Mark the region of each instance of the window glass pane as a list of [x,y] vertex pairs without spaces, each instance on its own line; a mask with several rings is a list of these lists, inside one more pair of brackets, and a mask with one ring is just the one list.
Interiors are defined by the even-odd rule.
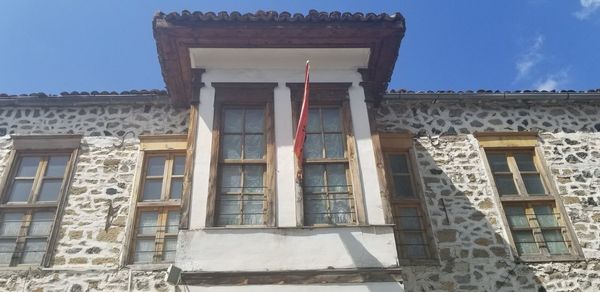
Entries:
[[244,159],[262,159],[264,155],[264,140],[262,134],[258,135],[251,135],[245,134],[244,155]]
[[155,245],[154,239],[145,239],[138,238],[136,241],[134,257],[134,263],[148,263],[153,262],[154,251]]
[[321,122],[319,113],[319,109],[315,108],[309,110],[309,112],[307,124],[306,131],[311,133],[320,132],[322,131],[321,126]]
[[171,180],[170,199],[180,199],[182,194],[183,182],[183,178],[172,178]]
[[19,177],[35,177],[39,164],[39,162],[41,158],[37,156],[25,156],[21,158],[18,170],[16,176]]
[[62,183],[62,179],[44,179],[37,199],[39,201],[56,201],[58,198],[60,191],[60,190]]
[[12,186],[10,193],[9,191],[8,202],[27,202],[29,196],[32,189],[33,181],[34,180],[15,180],[12,185]]
[[419,232],[402,232],[402,241],[401,245],[403,250],[404,255],[408,258],[423,258],[427,257],[427,254],[425,242],[423,238],[423,234]]
[[394,196],[398,198],[403,198],[414,197],[414,193],[412,187],[410,179],[411,179],[410,176],[406,175],[395,175],[393,176],[394,188]]
[[408,166],[407,157],[404,155],[391,155],[389,156],[390,162],[390,166],[392,170],[393,173],[409,173]]
[[168,233],[177,233],[179,229],[180,213],[179,211],[169,211],[167,217],[167,225],[165,229],[167,234]]
[[322,138],[321,134],[306,134],[306,138],[303,150],[304,156],[304,158],[322,158],[323,156],[323,149]]
[[223,158],[226,159],[241,159],[241,135],[223,135],[222,146]]
[[402,238],[403,240],[402,244],[413,245],[418,245],[423,244],[426,242],[423,240],[422,233],[420,232],[402,232]]
[[524,227],[528,227],[530,226],[528,220],[528,219],[525,214],[525,210],[523,207],[515,206],[505,206],[505,210],[507,217],[509,223],[511,227],[515,227],[517,228]]
[[326,195],[307,195],[305,192],[304,199],[304,215],[305,225],[324,224],[329,224],[327,206],[327,199]]
[[176,157],[175,155],[173,166],[173,175],[183,175],[184,173],[185,163],[186,157],[183,155],[177,155]]
[[32,236],[49,236],[54,217],[54,212],[49,212],[36,212],[33,214],[32,221],[29,228],[28,234]]
[[241,222],[240,212],[241,210],[241,203],[240,196],[230,195],[220,195],[218,198],[218,209],[217,224],[222,226],[227,225],[239,225]]
[[49,159],[45,175],[47,177],[63,177],[67,163],[69,159],[69,156],[51,156]]
[[140,213],[138,221],[138,234],[149,235],[155,234],[157,229],[158,219],[158,212],[156,211],[146,211]]
[[37,264],[41,263],[41,261],[45,252],[46,244],[46,239],[27,239],[22,254],[21,263],[26,264]]
[[224,133],[241,133],[243,128],[242,127],[243,110],[239,109],[228,109],[224,110],[224,118],[223,127]]
[[339,109],[334,109],[328,108],[330,109],[322,109],[323,121],[323,127],[325,132],[340,132],[342,131],[341,126],[341,122],[340,113]]
[[221,166],[221,193],[241,193],[241,166]]
[[487,153],[486,157],[487,156],[492,172],[508,172],[510,171],[508,165],[506,155],[505,153]]
[[341,134],[325,134],[324,137],[325,141],[326,157],[329,158],[343,158],[344,156],[344,148],[342,136]]
[[407,258],[427,258],[427,254],[426,247],[425,245],[403,245],[402,247],[404,254]]
[[148,158],[147,171],[147,176],[163,176],[164,172],[165,158],[164,156],[152,156]]
[[552,206],[548,205],[539,205],[533,207],[539,226],[543,228],[544,227],[555,227],[559,226],[555,215],[553,212],[553,210]]
[[142,201],[155,200],[160,200],[161,198],[162,186],[162,179],[146,179],[144,186],[142,197]]
[[327,174],[327,183],[329,192],[338,192],[349,193],[349,187],[346,180],[346,169],[344,164],[330,164],[326,166]]
[[560,230],[543,230],[542,233],[547,246],[548,250],[550,254],[568,254],[570,253],[564,241],[564,239]]
[[533,235],[531,231],[517,231],[513,233],[513,237],[515,242],[516,248],[519,254],[535,254],[539,253],[539,250],[537,244],[534,239]]
[[398,208],[399,217],[397,221],[398,223],[398,227],[403,230],[420,230],[421,226],[419,214],[416,208]]
[[16,244],[16,240],[14,239],[0,239],[0,265],[9,265],[12,257],[15,250]]
[[258,194],[264,193],[263,183],[263,179],[264,167],[262,166],[244,166],[244,193],[260,193]]
[[535,166],[532,153],[515,153],[514,156],[515,159],[519,170],[522,171],[537,171],[536,167]]
[[332,223],[337,224],[344,224],[352,222],[351,214],[350,199],[347,195],[343,194],[341,195],[332,195],[333,199],[331,201],[331,215]]
[[545,194],[545,190],[540,177],[539,174],[522,174],[523,181],[525,185],[528,194],[533,195],[541,195]]
[[244,212],[243,221],[244,225],[260,225],[264,224],[263,219],[263,202],[264,197],[261,195],[250,195],[252,196],[245,195],[243,203],[243,214]]
[[175,261],[175,257],[177,246],[177,238],[175,237],[169,237],[165,239],[163,253],[163,260],[166,262],[171,262]]
[[263,133],[264,129],[264,110],[260,109],[248,109],[250,110],[246,110],[245,121],[245,132],[248,133]]
[[19,232],[22,222],[24,214],[20,212],[18,213],[6,213],[2,214],[0,225],[0,236],[17,236]]
[[304,193],[307,194],[317,193],[321,193],[325,192],[324,183],[324,165],[305,165],[304,170],[304,175],[303,179],[304,183]]
[[515,185],[512,174],[507,174],[509,175],[494,175],[494,178],[499,195],[518,195],[518,192]]

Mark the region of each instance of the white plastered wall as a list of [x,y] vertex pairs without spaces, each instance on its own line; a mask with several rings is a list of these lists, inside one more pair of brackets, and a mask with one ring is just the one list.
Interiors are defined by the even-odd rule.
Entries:
[[[237,240],[218,232],[207,232],[219,228],[205,228],[210,166],[215,89],[210,85],[214,82],[275,82],[279,85],[274,90],[274,105],[276,156],[276,226],[281,227],[296,227],[296,203],[295,199],[292,114],[290,91],[285,84],[290,82],[299,83],[304,81],[304,61],[311,58],[311,82],[352,82],[349,92],[351,111],[366,210],[367,220],[370,225],[384,225],[384,217],[369,126],[368,116],[363,88],[358,84],[362,81],[357,69],[366,66],[368,56],[363,49],[336,51],[337,49],[321,49],[314,51],[307,49],[271,49],[258,54],[250,49],[230,49],[224,52],[213,49],[201,52],[192,51],[192,66],[206,70],[202,77],[205,86],[200,91],[199,121],[190,216],[190,229],[185,236],[189,241],[200,236],[205,240],[218,245],[219,240]],[[360,229],[350,234],[363,244],[369,245],[369,239],[386,243],[374,246],[366,253],[375,254],[382,267],[395,264],[396,255],[391,227],[386,226],[389,230],[375,232],[382,237],[362,235]],[[272,236],[256,236],[252,233],[262,233],[260,229],[253,229],[254,232],[239,233],[237,239],[250,245],[265,246],[269,244],[268,240],[279,240],[280,244],[289,243],[277,232],[265,231],[264,234],[276,234]],[[310,244],[326,253],[330,249],[343,247],[343,245],[319,246],[318,238],[323,237],[324,243],[326,237],[332,232],[333,228],[324,228],[321,233],[318,228],[309,233],[297,228],[286,228],[286,235],[302,234],[313,237]],[[189,261],[204,251],[193,248],[180,240],[177,259]],[[225,249],[220,252],[216,250],[212,251],[217,258],[228,251]],[[318,262],[305,268],[320,267],[326,262]],[[262,265],[266,270],[274,267]],[[245,53],[248,58],[241,58]],[[267,54],[267,59],[261,54]],[[203,257],[207,261],[211,260]]]

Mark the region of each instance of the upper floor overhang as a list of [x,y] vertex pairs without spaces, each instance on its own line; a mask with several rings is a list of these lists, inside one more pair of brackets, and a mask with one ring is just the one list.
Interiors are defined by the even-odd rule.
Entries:
[[[324,49],[348,49],[349,57],[353,54],[360,58],[354,63],[361,65],[356,68],[361,73],[368,98],[381,99],[391,77],[398,54],[399,47],[405,31],[405,22],[402,14],[345,13],[335,12],[327,13],[311,10],[307,15],[271,12],[262,12],[243,14],[236,12],[228,13],[224,12],[216,13],[186,12],[165,14],[159,13],[154,17],[153,26],[162,72],[170,97],[175,104],[188,104],[192,99],[193,77],[192,68],[202,67],[194,58],[200,54],[217,51],[211,49],[297,49],[293,52],[317,52]],[[250,50],[255,54],[260,54],[260,50]],[[279,56],[286,56],[285,52]]]

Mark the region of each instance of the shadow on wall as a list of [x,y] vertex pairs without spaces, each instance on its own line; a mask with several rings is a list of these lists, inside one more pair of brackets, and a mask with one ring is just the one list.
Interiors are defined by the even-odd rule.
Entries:
[[415,144],[418,167],[423,184],[425,201],[429,214],[436,243],[435,247],[439,253],[440,265],[430,266],[402,266],[406,291],[544,291],[541,281],[530,267],[517,263],[510,254],[510,244],[504,240],[501,218],[495,205],[490,183],[485,172],[474,138],[464,135],[444,136],[438,138],[418,138]]

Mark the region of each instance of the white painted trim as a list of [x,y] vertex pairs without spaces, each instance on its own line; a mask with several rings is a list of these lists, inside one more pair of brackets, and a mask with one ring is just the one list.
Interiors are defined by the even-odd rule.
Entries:
[[198,110],[199,115],[196,142],[197,146],[195,156],[193,183],[193,188],[192,195],[190,199],[190,223],[189,228],[192,229],[202,228],[206,226],[206,219],[209,178],[210,176],[210,167],[212,140],[212,134],[214,111],[215,90],[210,83],[205,83],[205,86],[200,89],[200,104]]
[[277,205],[276,211],[277,221],[277,226],[284,227],[291,227],[296,226],[296,222],[295,185],[293,143],[293,129],[292,114],[291,91],[283,82],[279,82],[278,86],[274,91],[274,109],[275,131],[276,159],[276,193],[275,197]]
[[355,79],[353,84],[349,89],[350,106],[351,112],[358,159],[363,190],[367,220],[367,224],[385,224],[385,218],[382,199],[380,195],[380,187],[377,175],[377,170],[369,123],[367,105],[366,107],[364,90]]

